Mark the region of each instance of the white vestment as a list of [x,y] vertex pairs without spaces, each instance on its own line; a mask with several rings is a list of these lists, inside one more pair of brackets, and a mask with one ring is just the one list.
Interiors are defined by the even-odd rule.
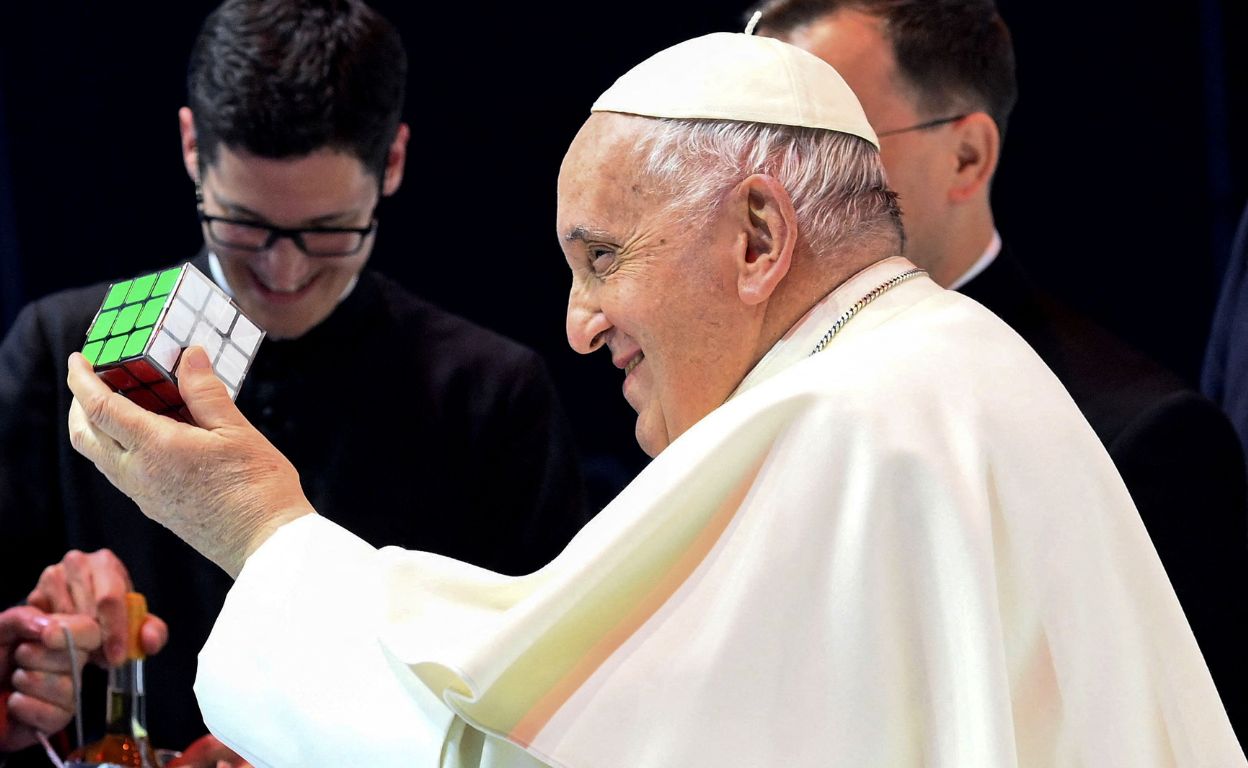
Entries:
[[911,265],[892,258],[857,274],[808,313],[747,377],[730,400],[677,439],[546,568],[514,579],[426,553],[374,549],[320,517],[308,516],[283,527],[249,559],[200,658],[197,694],[212,732],[261,766],[358,765],[507,767],[549,764],[567,768],[1009,766],[1246,766],[1190,630],[1133,504],[1105,451],[1058,381],[1018,336],[981,306],[920,276],[890,289],[855,315],[819,354],[810,354],[819,339],[854,302]]

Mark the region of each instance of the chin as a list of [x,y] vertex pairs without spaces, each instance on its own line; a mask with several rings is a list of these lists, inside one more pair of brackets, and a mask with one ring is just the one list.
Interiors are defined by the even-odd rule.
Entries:
[[656,458],[670,443],[665,433],[661,435],[657,434],[653,431],[644,429],[639,422],[635,431],[635,436],[639,446],[643,452],[651,458]]

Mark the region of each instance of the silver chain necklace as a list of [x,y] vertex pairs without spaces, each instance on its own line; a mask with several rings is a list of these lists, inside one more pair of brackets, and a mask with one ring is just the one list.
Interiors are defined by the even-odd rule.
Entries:
[[897,275],[881,284],[862,297],[839,317],[824,335],[820,339],[810,354],[812,356],[822,351],[847,322],[865,307],[880,296],[897,285],[921,274],[926,274],[925,270],[915,268]]

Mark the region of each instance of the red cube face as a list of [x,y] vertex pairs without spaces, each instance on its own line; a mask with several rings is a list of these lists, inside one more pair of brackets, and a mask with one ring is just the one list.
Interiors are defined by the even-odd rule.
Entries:
[[167,409],[168,406],[150,390],[141,388],[126,393],[126,396],[132,401],[144,408],[151,411],[159,413]]
[[163,381],[153,384],[151,388],[159,398],[170,406],[181,406],[183,402],[178,389],[176,385],[168,381]]
[[99,372],[100,377],[115,390],[120,392],[124,392],[141,386],[140,382],[123,368],[114,368]]
[[164,380],[164,375],[157,370],[147,359],[142,358],[126,363],[125,366],[139,381],[150,384]]

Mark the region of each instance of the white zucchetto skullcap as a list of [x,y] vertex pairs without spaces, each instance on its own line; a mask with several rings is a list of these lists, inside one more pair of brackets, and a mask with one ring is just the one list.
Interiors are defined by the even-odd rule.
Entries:
[[660,118],[709,119],[772,124],[833,130],[861,137],[878,147],[878,140],[855,95],[832,66],[804,50],[772,38],[719,32],[688,40],[657,53],[628,71],[600,96],[591,108],[591,112],[615,112]]

